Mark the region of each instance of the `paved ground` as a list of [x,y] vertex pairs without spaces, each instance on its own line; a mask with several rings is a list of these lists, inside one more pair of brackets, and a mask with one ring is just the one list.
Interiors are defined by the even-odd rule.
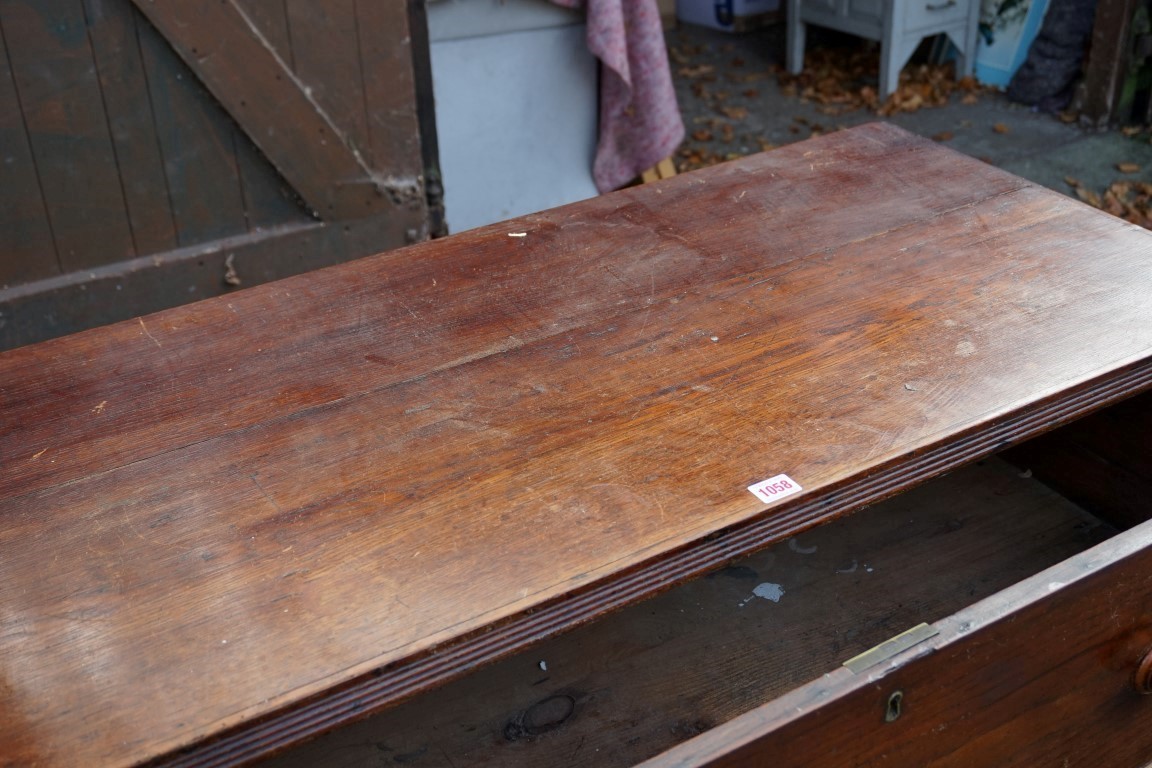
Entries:
[[[866,107],[830,116],[830,108],[787,94],[777,81],[784,57],[784,33],[782,24],[737,36],[691,25],[681,24],[667,34],[677,92],[690,136],[685,149],[697,156],[679,159],[684,167],[706,163],[735,154],[744,154],[810,137],[814,130],[829,131],[869,121],[886,120],[1068,195],[1074,192],[1065,177],[1077,179],[1085,189],[1100,192],[1118,180],[1152,182],[1152,136],[1146,131],[1129,136],[1118,130],[1103,132],[1087,131],[1056,116],[1011,103],[999,92],[983,91],[964,100],[961,92],[952,93],[946,105],[883,117]],[[854,44],[854,40],[828,35],[824,45]],[[1126,163],[1126,174],[1116,167]]]

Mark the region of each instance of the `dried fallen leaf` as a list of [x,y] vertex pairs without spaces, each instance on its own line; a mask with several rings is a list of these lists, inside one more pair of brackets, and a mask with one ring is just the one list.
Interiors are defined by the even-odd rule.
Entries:
[[918,93],[913,93],[907,98],[900,101],[900,110],[907,112],[914,112],[919,110],[924,103],[923,97]]
[[1075,178],[1071,176],[1065,176],[1064,179],[1065,183],[1072,187],[1077,187],[1081,186],[1080,181]]
[[940,142],[949,141],[954,138],[954,133],[950,131],[943,131],[932,136],[931,138],[935,141]]
[[1096,193],[1083,187],[1076,187],[1074,190],[1077,196],[1083,201],[1094,207],[1099,208],[1103,205],[1100,196]]
[[727,73],[727,81],[734,83],[749,83],[764,79],[775,72],[774,67],[767,71],[758,71],[739,73]]
[[1010,128],[1004,123],[997,123],[993,125],[992,130],[998,134],[1006,134],[1010,132]]
[[733,106],[729,107],[723,107],[720,111],[728,117],[734,120],[743,120],[748,116],[748,112],[747,108],[740,106]]
[[1126,212],[1126,207],[1117,194],[1111,187],[1103,194],[1101,208],[1107,212],[1115,216],[1122,217]]
[[682,76],[691,78],[714,73],[716,68],[712,65],[704,64],[692,67],[683,67],[679,70],[679,74]]
[[965,105],[972,105],[977,104],[979,100],[975,93],[968,93],[961,99],[961,103]]
[[1079,185],[1074,186],[1074,191],[1079,198],[1085,202],[1132,223],[1152,230],[1152,183],[1130,180],[1120,180],[1114,182],[1100,195]]
[[695,130],[691,135],[692,139],[696,141],[712,141],[713,135],[711,131],[704,129]]
[[1126,137],[1131,138],[1139,134],[1143,129],[1141,126],[1127,126],[1120,129],[1122,134]]
[[1141,165],[1134,163],[1119,163],[1114,167],[1122,173],[1138,173],[1141,169]]
[[[837,114],[856,109],[871,109],[883,116],[947,104],[952,93],[963,92],[974,101],[977,93],[986,90],[972,78],[955,79],[953,64],[909,66],[901,73],[897,90],[882,105],[877,97],[875,86],[879,70],[879,57],[874,47],[854,46],[855,47],[810,49],[806,54],[804,71],[795,75],[779,71],[777,78],[784,95],[814,102],[823,114]],[[838,107],[835,113],[827,107]]]

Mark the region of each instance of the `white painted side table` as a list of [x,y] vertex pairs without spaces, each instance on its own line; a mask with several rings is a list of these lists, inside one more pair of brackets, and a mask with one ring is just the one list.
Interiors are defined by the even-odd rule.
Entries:
[[881,60],[879,82],[879,96],[882,101],[896,90],[900,71],[922,40],[930,35],[946,34],[958,50],[957,76],[972,74],[977,42],[977,27],[980,9],[978,0],[788,0],[787,68],[790,73],[802,71],[807,24],[814,24],[881,42]]

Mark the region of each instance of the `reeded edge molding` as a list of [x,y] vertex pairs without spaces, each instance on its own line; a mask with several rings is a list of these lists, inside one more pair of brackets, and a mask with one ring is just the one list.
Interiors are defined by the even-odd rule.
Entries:
[[1152,358],[1126,366],[1008,414],[991,427],[973,426],[939,443],[797,500],[796,505],[771,508],[772,514],[717,531],[569,594],[414,658],[393,663],[365,675],[338,690],[287,707],[267,717],[241,725],[221,737],[186,747],[150,761],[146,765],[193,767],[242,765],[383,709],[400,700],[455,679],[476,668],[611,611],[639,601],[780,540],[882,500],[929,479],[1071,421],[1090,412],[1152,388]]

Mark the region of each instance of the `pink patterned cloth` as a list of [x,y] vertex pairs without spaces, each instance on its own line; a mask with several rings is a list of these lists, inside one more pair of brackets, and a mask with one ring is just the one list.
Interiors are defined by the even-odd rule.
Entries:
[[673,87],[662,25],[656,0],[552,0],[555,4],[570,8],[586,8],[588,48],[601,62],[599,137],[593,172],[595,183],[602,193],[621,187],[674,152],[684,138],[685,130]]

